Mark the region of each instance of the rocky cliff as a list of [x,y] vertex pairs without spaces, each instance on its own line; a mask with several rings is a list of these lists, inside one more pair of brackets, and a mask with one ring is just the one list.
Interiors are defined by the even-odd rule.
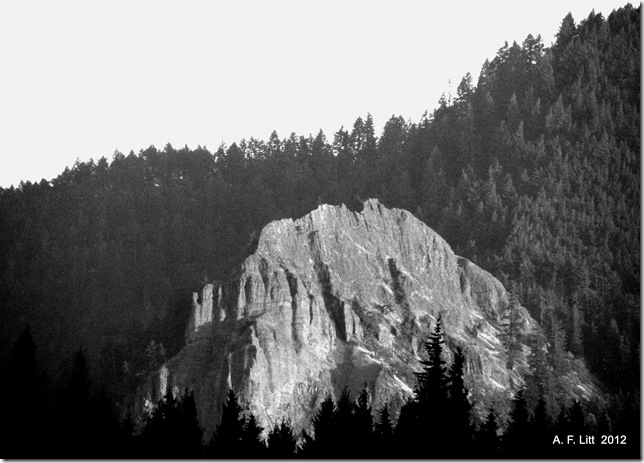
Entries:
[[[297,430],[308,426],[316,408],[328,393],[337,398],[344,386],[356,391],[367,385],[377,409],[386,402],[395,410],[413,391],[423,344],[440,314],[443,320],[448,355],[457,345],[463,347],[467,360],[466,378],[474,394],[511,389],[521,383],[526,369],[527,346],[514,352],[511,364],[504,341],[503,321],[510,310],[508,293],[494,277],[474,264],[455,255],[448,244],[431,229],[405,210],[387,209],[375,200],[368,200],[360,214],[343,207],[323,205],[298,220],[284,219],[265,226],[256,249],[226,281],[206,285],[194,295],[192,313],[186,332],[186,345],[180,353],[164,364],[144,399],[155,401],[169,388],[178,393],[185,388],[194,390],[202,423],[209,434],[217,423],[227,389],[232,386],[265,427],[287,417]],[[524,309],[515,305],[513,318],[520,333],[528,334],[536,325]]]

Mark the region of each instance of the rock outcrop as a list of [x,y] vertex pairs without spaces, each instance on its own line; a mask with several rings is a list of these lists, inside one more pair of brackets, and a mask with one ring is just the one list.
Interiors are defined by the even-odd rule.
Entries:
[[[328,393],[337,398],[344,386],[356,391],[367,385],[377,409],[386,402],[395,410],[413,391],[423,345],[438,316],[442,316],[448,355],[457,346],[463,347],[467,360],[466,378],[473,391],[503,390],[518,387],[526,370],[527,346],[513,352],[511,369],[502,326],[510,308],[509,296],[499,281],[473,263],[455,255],[448,244],[431,229],[405,210],[387,209],[375,200],[368,200],[360,214],[343,207],[323,205],[298,220],[288,219],[272,222],[263,229],[256,249],[226,281],[206,285],[194,295],[193,310],[186,332],[186,347],[163,365],[146,398],[156,400],[169,388],[178,393],[186,388],[194,390],[202,423],[209,434],[217,424],[228,387],[235,388],[244,404],[253,411],[265,427],[288,417],[296,429],[307,428],[318,405]],[[515,327],[526,335],[537,327],[524,308],[513,306]]]

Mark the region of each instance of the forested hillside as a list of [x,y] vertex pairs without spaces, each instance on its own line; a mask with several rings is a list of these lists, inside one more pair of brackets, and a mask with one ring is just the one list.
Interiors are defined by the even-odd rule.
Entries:
[[[483,66],[478,81],[465,75],[455,94],[442,97],[438,108],[415,123],[393,116],[377,137],[370,115],[331,135],[271,137],[266,141],[250,139],[216,149],[152,148],[76,164],[51,181],[22,183],[18,188],[0,189],[0,347],[3,360],[21,330],[29,324],[50,377],[57,378],[59,365],[82,346],[96,362],[99,377],[109,379],[111,394],[123,394],[144,374],[180,348],[192,291],[205,281],[224,278],[233,265],[250,253],[259,230],[272,219],[301,216],[323,202],[358,207],[365,198],[376,197],[387,206],[408,209],[444,237],[456,252],[495,274],[543,326],[550,352],[565,353],[550,361],[572,361],[566,351],[583,359],[608,392],[634,393],[640,386],[640,9],[629,5],[606,18],[593,14],[576,25],[571,16],[564,18],[554,46],[546,48],[539,37],[528,36],[523,43],[506,44]],[[545,370],[542,385],[556,387],[553,370]]]

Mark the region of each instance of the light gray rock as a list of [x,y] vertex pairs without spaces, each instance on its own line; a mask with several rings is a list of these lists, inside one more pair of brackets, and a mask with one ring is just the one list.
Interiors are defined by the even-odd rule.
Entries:
[[[186,345],[180,353],[164,364],[144,399],[155,401],[171,387],[177,394],[186,388],[194,390],[202,423],[208,436],[217,424],[228,387],[234,387],[243,402],[266,428],[287,417],[297,430],[309,427],[312,414],[328,393],[337,398],[344,386],[355,392],[365,386],[369,387],[375,411],[388,402],[394,411],[412,394],[423,346],[438,316],[442,315],[448,356],[457,345],[463,348],[467,358],[466,378],[473,391],[502,390],[519,386],[526,371],[527,346],[510,369],[501,326],[509,306],[509,296],[499,281],[469,261],[457,256],[440,236],[405,210],[388,209],[375,200],[366,201],[362,213],[350,212],[346,207],[323,205],[298,220],[286,219],[270,223],[262,231],[256,252],[245,260],[231,277],[216,285],[206,284],[193,298],[193,309],[186,332]],[[519,307],[520,328],[526,335],[537,327],[525,309]]]

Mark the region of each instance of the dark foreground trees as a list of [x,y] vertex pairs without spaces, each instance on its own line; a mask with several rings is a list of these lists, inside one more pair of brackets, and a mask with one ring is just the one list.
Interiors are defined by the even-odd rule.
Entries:
[[450,362],[443,348],[444,339],[440,317],[425,345],[423,367],[419,374],[415,393],[396,414],[391,414],[389,403],[374,411],[370,392],[366,387],[354,396],[345,388],[336,401],[329,395],[320,404],[309,430],[296,434],[287,421],[281,421],[265,431],[260,427],[255,416],[243,408],[235,392],[230,389],[222,410],[222,418],[211,436],[205,436],[199,423],[194,395],[190,390],[177,397],[169,391],[144,417],[121,416],[103,388],[92,385],[89,373],[91,369],[81,349],[71,358],[67,384],[57,394],[49,398],[45,393],[45,376],[38,369],[31,332],[26,330],[14,346],[12,360],[5,370],[13,376],[3,376],[3,392],[7,393],[2,402],[2,431],[8,438],[1,441],[0,452],[11,458],[129,458],[180,459],[295,458],[461,458],[635,458],[639,456],[638,403],[628,407],[623,400],[613,403],[569,402],[552,419],[546,409],[546,402],[542,396],[533,408],[529,406],[523,390],[517,391],[511,405],[507,424],[502,425],[499,415],[492,407],[483,419],[473,414],[463,373],[466,357],[457,347]]
[[171,392],[167,393],[163,399],[158,402],[154,410],[145,420],[143,428],[135,440],[136,450],[142,458],[189,459],[199,458],[203,456],[202,440],[203,436],[203,431],[199,425],[196,406],[193,393],[185,391],[182,397],[175,398]]
[[39,371],[36,358],[36,349],[30,328],[26,328],[20,335],[12,348],[10,357],[4,374],[0,379],[0,426],[2,453],[6,458],[43,458],[47,452],[33,445],[33,436],[43,436],[48,430],[46,421],[47,415],[47,403],[45,378],[44,374]]
[[465,359],[461,349],[457,349],[451,367],[447,369],[443,347],[444,342],[441,319],[438,317],[434,330],[425,344],[426,360],[422,360],[423,370],[416,374],[418,382],[414,398],[409,400],[401,410],[399,421],[400,425],[396,428],[395,438],[400,447],[408,449],[408,455],[425,458],[427,440],[442,444],[435,447],[431,454],[437,458],[452,458],[456,449],[459,458],[467,458],[472,450],[473,432],[470,415],[471,405],[468,399],[468,391],[463,381]]

